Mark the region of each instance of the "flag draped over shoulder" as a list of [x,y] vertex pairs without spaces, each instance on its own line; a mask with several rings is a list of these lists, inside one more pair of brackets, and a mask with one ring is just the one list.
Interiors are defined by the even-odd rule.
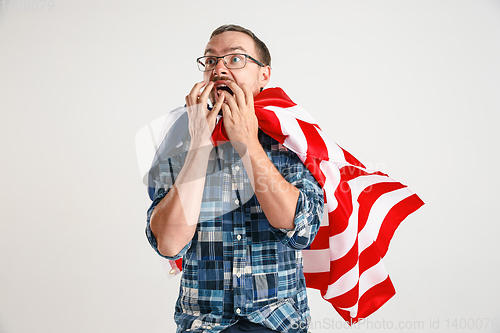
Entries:
[[[271,88],[265,90],[256,96],[254,102],[255,110],[261,130],[297,154],[323,188],[325,201],[325,214],[318,233],[309,248],[302,250],[304,263],[304,272],[307,287],[320,290],[322,297],[330,302],[343,319],[351,324],[372,314],[395,294],[395,290],[382,261],[388,249],[391,238],[401,222],[424,204],[421,199],[404,185],[391,179],[383,172],[367,170],[364,165],[326,136],[308,113],[297,105],[279,88]],[[228,141],[222,119],[217,124],[212,137],[213,142]],[[181,270],[180,260],[171,263],[172,272]]]

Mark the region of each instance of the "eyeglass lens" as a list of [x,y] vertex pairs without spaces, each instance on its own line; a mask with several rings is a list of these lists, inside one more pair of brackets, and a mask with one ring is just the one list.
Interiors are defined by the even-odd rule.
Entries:
[[246,56],[239,54],[230,54],[222,57],[215,57],[207,56],[203,57],[198,60],[198,65],[200,68],[200,70],[206,71],[213,70],[218,62],[218,61],[222,59],[227,68],[234,69],[243,68],[246,63]]

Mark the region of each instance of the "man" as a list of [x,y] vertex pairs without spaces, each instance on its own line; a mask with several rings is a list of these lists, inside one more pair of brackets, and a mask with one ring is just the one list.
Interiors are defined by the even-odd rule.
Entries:
[[[318,230],[323,211],[323,192],[318,183],[296,154],[260,130],[254,108],[254,99],[269,82],[271,73],[269,50],[251,31],[235,25],[226,25],[218,28],[213,32],[198,65],[203,72],[203,81],[194,85],[186,100],[190,139],[180,143],[182,147],[175,156],[166,156],[159,164],[159,171],[152,205],[148,212],[147,235],[151,244],[161,256],[171,260],[183,258],[183,273],[174,317],[178,326],[177,332],[193,331],[214,332],[306,332],[310,318],[303,272],[301,250],[311,243]],[[213,133],[217,123],[221,123],[229,142],[214,142]],[[210,100],[212,108],[206,108]]]

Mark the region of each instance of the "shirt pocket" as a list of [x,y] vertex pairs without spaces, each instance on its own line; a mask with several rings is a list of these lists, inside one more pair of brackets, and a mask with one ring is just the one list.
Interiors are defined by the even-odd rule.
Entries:
[[278,299],[279,278],[278,271],[279,266],[278,261],[278,255],[276,245],[274,242],[266,242],[262,243],[253,243],[251,247],[252,273],[253,294],[254,304],[261,306],[266,305]]
[[287,298],[278,301],[263,307],[258,310],[251,313],[248,316],[251,321],[259,323],[268,328],[281,332],[298,332],[297,328],[301,327],[301,322],[303,327],[307,327],[307,322],[305,322],[298,311],[293,299]]
[[260,274],[253,274],[252,277],[253,287],[253,291],[254,307],[257,306],[257,307],[264,306],[272,302],[277,300],[278,292],[278,273],[262,273]]

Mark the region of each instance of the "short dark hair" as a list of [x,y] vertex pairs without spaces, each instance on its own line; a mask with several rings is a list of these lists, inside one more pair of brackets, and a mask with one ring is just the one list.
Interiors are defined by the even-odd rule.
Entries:
[[256,48],[260,58],[259,61],[263,63],[264,65],[269,66],[271,65],[271,56],[269,51],[267,47],[263,41],[262,41],[250,30],[234,24],[227,25],[223,25],[214,30],[209,38],[211,39],[215,36],[227,31],[231,31],[240,32],[248,35],[254,40]]

